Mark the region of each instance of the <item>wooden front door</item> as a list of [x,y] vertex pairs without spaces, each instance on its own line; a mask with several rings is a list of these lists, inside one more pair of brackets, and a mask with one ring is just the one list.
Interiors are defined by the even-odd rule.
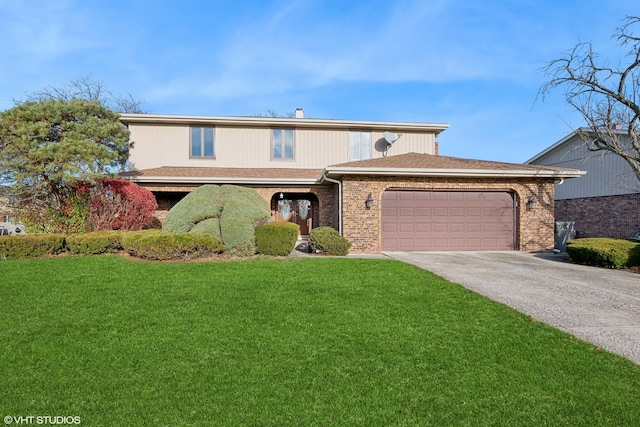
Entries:
[[293,222],[299,225],[300,229],[300,235],[308,235],[312,227],[312,221],[311,200],[299,199],[292,200],[286,199],[282,199],[277,201],[278,220],[283,221]]

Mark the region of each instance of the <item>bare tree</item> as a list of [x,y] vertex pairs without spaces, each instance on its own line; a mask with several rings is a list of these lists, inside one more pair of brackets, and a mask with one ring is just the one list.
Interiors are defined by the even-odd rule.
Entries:
[[255,114],[255,117],[259,117],[278,118],[294,118],[295,116],[295,112],[289,112],[282,114],[275,110],[271,109],[267,109],[264,113],[259,113]]
[[[95,80],[88,76],[84,76],[70,81],[64,86],[60,87],[49,86],[28,96],[28,100],[35,101],[50,99],[55,99],[69,101],[76,99],[82,99],[90,101],[97,101],[105,107],[119,113],[144,113],[145,111],[141,108],[144,101],[135,99],[130,93],[125,96],[117,95],[110,91],[104,82]],[[16,101],[17,104],[22,101]]]
[[609,65],[609,59],[600,57],[594,50],[591,43],[580,43],[561,57],[548,63],[543,69],[549,78],[548,82],[540,89],[539,95],[543,100],[549,92],[558,89],[564,90],[565,101],[584,118],[587,126],[576,131],[591,151],[608,151],[623,158],[631,167],[636,177],[640,181],[640,36],[635,36],[633,30],[640,26],[640,16],[627,16],[621,27],[617,28],[612,37],[617,40],[622,54],[616,65]]

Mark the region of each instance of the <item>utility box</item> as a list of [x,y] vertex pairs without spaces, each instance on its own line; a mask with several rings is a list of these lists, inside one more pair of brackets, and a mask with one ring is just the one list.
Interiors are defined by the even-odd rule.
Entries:
[[557,252],[566,252],[566,248],[567,242],[574,239],[576,234],[575,229],[575,222],[567,221],[555,221],[555,243],[554,247]]

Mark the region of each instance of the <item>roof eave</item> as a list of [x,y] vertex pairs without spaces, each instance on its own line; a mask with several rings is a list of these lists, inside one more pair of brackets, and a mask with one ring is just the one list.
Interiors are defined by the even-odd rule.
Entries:
[[546,170],[516,170],[466,169],[434,169],[412,168],[399,169],[381,168],[355,168],[331,167],[325,169],[326,174],[330,176],[357,175],[409,176],[438,177],[497,178],[577,178],[587,173],[585,171],[573,170],[562,170],[558,171]]
[[268,126],[303,127],[336,128],[411,131],[433,132],[437,134],[447,129],[450,125],[441,123],[387,122],[327,119],[267,117],[219,116],[162,115],[158,114],[139,114],[121,113],[120,120],[124,123],[186,124],[207,124],[223,126],[247,126],[251,127]]
[[141,176],[130,175],[122,177],[137,183],[156,183],[179,184],[233,184],[256,185],[310,185],[318,183],[318,178],[257,178],[235,177],[178,177],[156,176]]
[[[581,132],[588,133],[594,133],[593,129],[588,127],[580,127],[567,135],[558,141],[537,154],[523,163],[528,164],[534,164],[542,159],[546,156],[560,149],[569,142],[573,140],[580,135]],[[622,135],[626,134],[626,132],[622,130],[615,130],[614,133]]]

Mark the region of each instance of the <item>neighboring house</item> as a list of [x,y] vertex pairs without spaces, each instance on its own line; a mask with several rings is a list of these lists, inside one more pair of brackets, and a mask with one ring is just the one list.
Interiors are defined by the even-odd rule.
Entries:
[[[576,237],[634,237],[640,230],[640,182],[633,173],[631,168],[621,157],[606,151],[590,151],[580,135],[586,131],[589,135],[587,127],[571,133],[526,162],[527,164],[581,169],[588,172],[585,176],[577,180],[560,181],[555,188],[555,220],[560,221],[568,221],[575,222]],[[620,136],[628,139],[624,132],[620,131]]]
[[300,109],[293,118],[180,116],[165,115],[122,114],[121,121],[129,127],[133,144],[130,154],[131,171],[122,175],[153,191],[159,204],[158,216],[161,220],[168,210],[191,190],[203,184],[235,184],[254,188],[270,204],[273,220],[285,220],[299,223],[302,235],[319,226],[330,226],[340,231],[353,245],[352,252],[375,253],[382,251],[463,250],[506,250],[541,251],[554,249],[553,203],[554,180],[581,176],[581,171],[552,167],[492,162],[438,156],[437,136],[449,126],[442,124],[358,121],[304,118]]
[[6,187],[0,185],[0,236],[7,235],[19,234],[23,234],[25,230],[24,226],[20,224],[14,224],[15,220],[12,214],[10,207],[10,202],[9,197],[7,194]]

